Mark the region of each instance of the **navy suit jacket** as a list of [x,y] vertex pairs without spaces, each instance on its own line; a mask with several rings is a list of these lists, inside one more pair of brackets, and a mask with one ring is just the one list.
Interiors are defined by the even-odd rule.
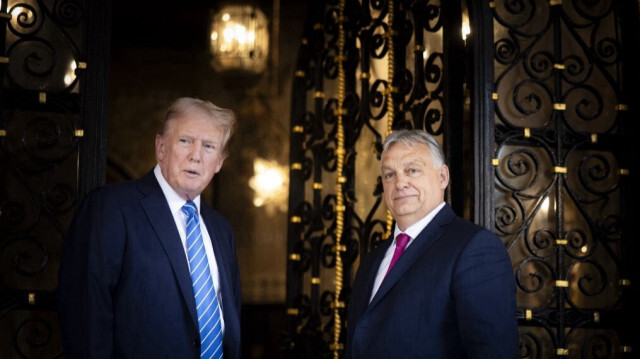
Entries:
[[[152,170],[141,179],[108,185],[90,193],[78,209],[66,239],[59,279],[59,300],[60,320],[66,357],[71,359],[120,358],[200,358],[200,343],[198,325],[192,286],[185,251],[167,202]],[[240,358],[240,284],[234,238],[230,224],[214,210],[203,204],[200,211],[211,238],[220,276],[220,290],[225,328],[223,342],[225,358]]]
[[493,233],[455,215],[450,206],[446,205],[409,246],[383,281],[373,300],[369,301],[377,271],[384,255],[392,240],[388,239],[362,260],[357,272],[348,309],[346,358],[411,358],[448,359],[465,358],[516,359],[518,352],[518,334],[516,317],[515,282],[509,256],[502,243]]

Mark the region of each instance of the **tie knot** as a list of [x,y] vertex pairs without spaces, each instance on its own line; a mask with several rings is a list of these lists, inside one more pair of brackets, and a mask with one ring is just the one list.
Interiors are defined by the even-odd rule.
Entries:
[[189,200],[182,206],[182,211],[188,216],[193,216],[197,213],[197,209],[195,204],[194,202]]
[[407,245],[411,237],[405,233],[400,233],[396,238],[396,246],[401,248],[404,249]]

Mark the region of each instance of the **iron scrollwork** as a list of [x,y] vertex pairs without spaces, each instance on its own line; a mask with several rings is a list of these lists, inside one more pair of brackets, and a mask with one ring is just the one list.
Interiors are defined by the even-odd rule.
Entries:
[[8,59],[0,64],[0,131],[0,169],[3,192],[0,198],[0,256],[3,272],[0,288],[0,318],[15,324],[10,335],[13,345],[0,348],[0,356],[29,358],[34,357],[59,357],[62,351],[55,312],[55,291],[60,252],[65,232],[77,203],[79,146],[83,137],[80,115],[81,110],[79,93],[86,61],[83,57],[84,47],[85,11],[83,2],[75,0],[11,0],[0,2],[0,12],[7,15],[0,17],[1,58]]
[[495,35],[494,46],[496,103],[495,134],[495,229],[506,243],[516,270],[520,325],[530,325],[533,329],[521,334],[521,358],[576,354],[584,358],[612,358],[620,356],[620,326],[611,319],[604,326],[599,319],[618,317],[623,294],[618,280],[625,275],[621,259],[621,241],[624,237],[620,179],[621,153],[615,142],[622,139],[620,127],[625,115],[615,110],[622,95],[619,16],[612,0],[595,3],[584,1],[560,2],[534,1],[526,2],[496,1],[494,11]]

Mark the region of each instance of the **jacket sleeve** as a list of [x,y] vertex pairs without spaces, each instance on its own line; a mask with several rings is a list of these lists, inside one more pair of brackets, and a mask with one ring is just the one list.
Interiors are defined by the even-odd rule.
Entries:
[[481,230],[475,234],[467,244],[457,261],[453,278],[452,288],[458,325],[464,349],[469,358],[513,359],[517,357],[518,351],[518,332],[516,316],[515,282],[511,262],[507,252],[502,243],[495,235],[487,230]]

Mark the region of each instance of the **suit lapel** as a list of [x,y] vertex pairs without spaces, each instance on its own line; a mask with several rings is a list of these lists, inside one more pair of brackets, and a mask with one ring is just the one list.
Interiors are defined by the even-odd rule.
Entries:
[[[221,295],[221,308],[224,320],[225,329],[224,334],[224,347],[234,348],[234,343],[239,343],[240,339],[240,329],[238,301],[235,294],[238,292],[236,287],[236,275],[233,271],[235,267],[235,253],[228,240],[229,235],[215,220],[217,215],[208,207],[202,206],[201,210],[204,224],[210,236],[218,269]],[[227,355],[225,348],[225,356]]]
[[386,251],[392,242],[388,239],[383,241],[372,251],[367,253],[363,253],[361,261],[357,271],[351,294],[349,308],[349,318],[354,320],[355,322],[367,312],[372,291],[375,281],[378,269]]
[[[203,215],[204,223],[210,236],[218,269],[220,284],[220,289],[222,293],[230,294],[234,292],[232,286],[231,279],[232,275],[228,272],[232,266],[229,261],[231,257],[232,249],[228,247],[227,243],[220,238],[224,238],[218,226],[216,226],[210,215]],[[224,313],[234,307],[234,303],[225,301],[230,297],[223,295],[222,298],[223,304],[222,306]],[[230,316],[225,316],[225,319],[232,317]],[[204,210],[204,207],[200,210]]]
[[367,277],[366,298],[368,304],[371,297],[371,293],[373,290],[373,286],[376,282],[376,278],[378,275],[378,269],[380,268],[380,264],[384,258],[384,256],[393,241],[393,234],[386,239],[388,240],[383,241],[380,245],[372,254],[374,257],[370,259],[372,264],[368,268],[366,279]]
[[152,171],[140,180],[140,187],[141,191],[148,195],[140,202],[170,262],[177,280],[180,290],[193,319],[194,325],[198,326],[195,303],[189,270],[185,253],[174,219],[171,213],[167,202],[157,181]]
[[412,266],[444,232],[441,227],[445,224],[450,222],[455,216],[451,208],[446,204],[441,210],[422,231],[406,250],[383,281],[371,302],[369,308],[373,307],[384,297]]

